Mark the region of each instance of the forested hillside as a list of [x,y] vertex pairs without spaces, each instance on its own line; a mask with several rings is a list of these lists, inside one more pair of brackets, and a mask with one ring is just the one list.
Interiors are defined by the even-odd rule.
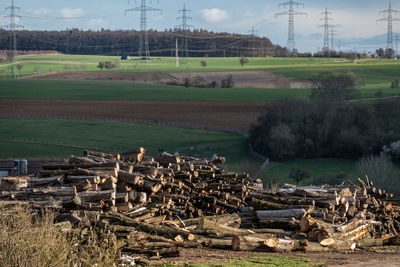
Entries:
[[[138,50],[139,44],[140,32],[135,30],[123,31],[113,31],[109,30],[93,31],[84,31],[76,29],[61,31],[27,31],[25,30],[17,32],[18,50],[40,51],[43,50],[53,50],[64,53],[71,54],[112,55],[136,55]],[[218,57],[257,56],[277,56],[282,55],[287,51],[279,46],[273,45],[269,39],[250,36],[226,33],[216,33],[205,30],[187,31],[188,39],[189,56],[200,57],[207,56]],[[183,31],[170,29],[162,32],[158,31],[149,31],[149,43],[152,56],[170,56],[175,54],[176,38],[181,48],[185,34]],[[0,30],[0,50],[6,50],[9,45],[10,32],[4,30]]]

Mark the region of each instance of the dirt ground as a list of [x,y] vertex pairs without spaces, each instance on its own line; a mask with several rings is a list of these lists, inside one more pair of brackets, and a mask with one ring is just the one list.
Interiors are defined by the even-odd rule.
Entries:
[[181,252],[182,257],[169,259],[169,262],[179,264],[181,265],[185,263],[219,263],[224,260],[239,259],[254,257],[276,256],[278,255],[290,257],[297,257],[308,258],[317,263],[321,263],[321,266],[327,266],[366,267],[391,267],[400,266],[400,247],[390,247],[388,248],[381,248],[369,251],[362,251],[347,253],[338,253],[334,252],[330,253],[305,253],[301,252],[280,254],[268,253],[255,253],[232,251],[206,249],[183,249]]
[[81,100],[54,100],[32,99],[0,99],[0,116],[3,118],[12,118],[63,119],[86,120],[112,120],[143,123],[168,125],[189,128],[197,128],[215,130],[220,130],[246,132],[251,124],[255,121],[265,105],[264,103],[228,102],[177,101],[101,101],[93,100],[89,101]]
[[195,77],[199,78],[207,84],[213,81],[219,82],[231,74],[235,83],[234,87],[239,88],[311,88],[311,83],[307,80],[287,78],[265,71],[243,71],[221,72],[200,72],[178,73],[164,74],[166,73],[127,73],[105,72],[75,72],[53,73],[27,77],[26,78],[48,79],[69,80],[103,80],[126,81],[130,81],[140,83],[166,84],[168,82],[179,79],[183,79],[187,77],[195,78]]
[[[307,80],[289,78],[285,78],[284,76],[274,74],[270,72],[266,71],[232,71],[230,72],[195,72],[189,73],[189,77],[199,77],[207,83],[214,81],[218,82],[230,75],[232,75],[235,86],[235,88],[311,88],[311,82]],[[172,75],[180,79],[187,77],[188,73],[173,73]]]
[[71,72],[53,73],[43,74],[34,76],[24,77],[30,79],[34,78],[39,79],[69,80],[99,80],[122,81],[127,81],[139,83],[158,83],[172,80],[174,79],[166,74],[160,73],[126,73],[108,72],[104,71],[102,72]]

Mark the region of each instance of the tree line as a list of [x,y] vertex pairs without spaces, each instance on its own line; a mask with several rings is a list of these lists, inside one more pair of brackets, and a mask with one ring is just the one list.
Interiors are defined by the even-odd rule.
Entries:
[[[148,33],[150,50],[152,56],[174,56],[176,40],[177,38],[183,55],[182,45],[184,41],[184,37],[188,36],[188,47],[190,56],[201,57],[226,57],[257,56],[261,57],[270,56],[282,56],[286,54],[286,49],[273,44],[268,38],[226,33],[217,33],[201,29],[200,30],[186,31],[172,29],[162,31],[150,30]],[[91,31],[85,31],[77,29],[69,29],[64,31],[31,31],[23,30],[17,32],[18,50],[37,51],[50,50],[68,54],[112,55],[137,55],[139,49],[140,31],[132,30],[121,30],[113,31],[109,30]],[[7,50],[9,43],[10,32],[6,30],[0,30],[0,50]]]
[[383,151],[394,156],[399,154],[400,126],[400,98],[386,99],[378,101],[374,104],[367,104],[361,101],[350,101],[359,95],[357,88],[361,83],[359,77],[353,73],[335,75],[331,73],[321,73],[315,79],[315,85],[309,100],[305,98],[285,100],[266,106],[265,111],[251,127],[249,131],[249,140],[254,150],[274,160],[281,161],[296,158],[343,158],[356,159],[364,155],[375,154]]

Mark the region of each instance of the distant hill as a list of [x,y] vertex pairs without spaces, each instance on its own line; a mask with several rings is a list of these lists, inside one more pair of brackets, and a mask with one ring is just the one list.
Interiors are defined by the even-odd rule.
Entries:
[[[108,55],[137,55],[139,48],[139,44],[140,32],[133,30],[127,31],[123,30],[117,31],[104,30],[98,31],[84,31],[76,29],[61,31],[18,31],[17,35],[18,45],[18,50],[40,51],[43,50],[54,50],[62,53],[73,54]],[[268,38],[253,37],[248,35],[243,35],[227,33],[216,33],[205,30],[187,31],[188,41],[189,55],[198,57],[209,56],[225,57],[248,56],[279,56],[286,54],[286,49],[273,44]],[[170,56],[175,54],[176,38],[182,52],[184,32],[179,30],[166,30],[164,31],[149,31],[149,44],[152,56]],[[0,30],[0,50],[8,48],[10,32],[4,30]]]

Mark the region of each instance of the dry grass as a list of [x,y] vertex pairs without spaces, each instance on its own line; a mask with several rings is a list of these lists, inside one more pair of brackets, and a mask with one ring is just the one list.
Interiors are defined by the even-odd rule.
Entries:
[[87,228],[83,231],[71,233],[62,231],[61,228],[54,224],[54,213],[46,211],[34,211],[26,207],[5,208],[4,206],[0,206],[0,266],[4,267],[13,266],[42,266],[116,266],[117,252],[115,245],[115,240],[109,236],[94,232]]

